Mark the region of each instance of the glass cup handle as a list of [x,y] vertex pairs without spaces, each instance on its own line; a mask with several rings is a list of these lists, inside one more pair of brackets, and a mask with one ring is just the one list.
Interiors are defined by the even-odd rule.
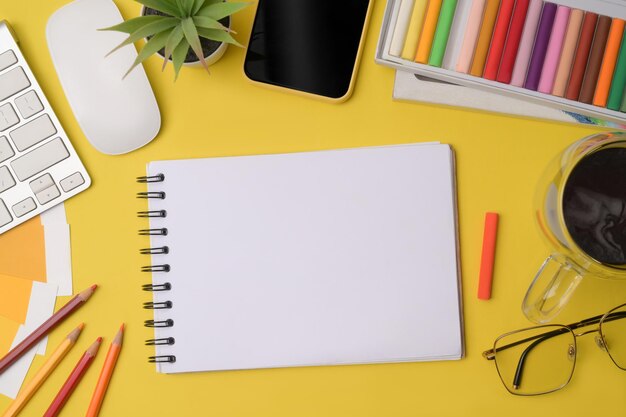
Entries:
[[555,317],[569,300],[574,291],[581,281],[584,275],[583,271],[575,263],[565,256],[560,254],[552,254],[545,261],[537,273],[530,286],[526,294],[522,305],[522,309],[526,317],[530,320],[536,323],[546,323]]

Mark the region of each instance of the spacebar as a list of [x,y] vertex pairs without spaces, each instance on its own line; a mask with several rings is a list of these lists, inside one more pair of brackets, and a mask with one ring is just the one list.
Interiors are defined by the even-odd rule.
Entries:
[[21,182],[69,157],[69,153],[66,148],[61,138],[56,138],[20,157],[10,163],[16,175]]

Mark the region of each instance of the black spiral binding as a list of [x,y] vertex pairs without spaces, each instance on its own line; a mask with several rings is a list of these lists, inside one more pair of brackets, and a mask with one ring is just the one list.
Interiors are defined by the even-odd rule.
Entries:
[[[173,288],[171,282],[166,282],[161,284],[148,284],[142,285],[142,290],[149,292],[158,292],[169,291]],[[164,320],[146,320],[143,326],[151,328],[164,328],[173,327],[174,322],[171,318]],[[152,310],[171,309],[173,305],[172,301],[155,302],[151,301],[143,303],[143,308]],[[137,212],[137,217],[142,218],[167,218],[167,210],[151,210]],[[170,272],[171,268],[169,264],[162,264],[160,265],[146,265],[141,268],[141,272],[162,273],[166,273]],[[160,247],[152,247],[140,249],[140,254],[145,255],[153,255],[157,254],[164,255],[169,254],[169,246],[162,246]],[[144,236],[168,236],[168,228],[158,228],[156,229],[142,229],[138,231],[139,235]],[[175,340],[172,336],[167,338],[151,339],[144,341],[147,346],[175,345]],[[176,357],[172,355],[162,355],[158,356],[150,356],[147,362],[154,363],[172,363],[176,362]],[[162,174],[158,174],[153,176],[145,176],[137,177],[137,183],[154,183],[163,182],[166,177]],[[137,198],[144,199],[166,199],[166,192],[141,192],[137,194]]]

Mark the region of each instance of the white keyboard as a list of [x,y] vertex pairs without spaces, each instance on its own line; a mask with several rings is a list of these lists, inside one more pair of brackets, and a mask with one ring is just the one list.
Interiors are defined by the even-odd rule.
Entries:
[[19,49],[7,23],[0,20],[0,234],[1,234],[63,201],[90,187],[91,180]]

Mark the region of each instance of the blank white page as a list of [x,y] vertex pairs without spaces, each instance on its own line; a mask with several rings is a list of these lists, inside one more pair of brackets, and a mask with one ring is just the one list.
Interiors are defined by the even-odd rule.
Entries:
[[168,235],[151,237],[152,247],[168,245],[169,255],[152,255],[153,264],[170,264],[171,272],[153,273],[153,283],[171,282],[172,291],[154,292],[154,301],[172,301],[172,309],[155,310],[155,320],[173,319],[172,328],[155,329],[155,338],[174,337],[172,346],[157,346],[156,355],[175,355],[176,363],[157,364],[157,371],[168,373],[198,371],[447,359],[463,357],[463,344],[458,271],[454,163],[453,153],[448,145],[425,144],[285,154],[152,162],[148,166],[148,175],[165,174],[164,182],[149,184],[149,191],[165,191],[165,200],[150,200],[150,210],[167,210],[167,218],[150,220],[151,228],[167,227]]

